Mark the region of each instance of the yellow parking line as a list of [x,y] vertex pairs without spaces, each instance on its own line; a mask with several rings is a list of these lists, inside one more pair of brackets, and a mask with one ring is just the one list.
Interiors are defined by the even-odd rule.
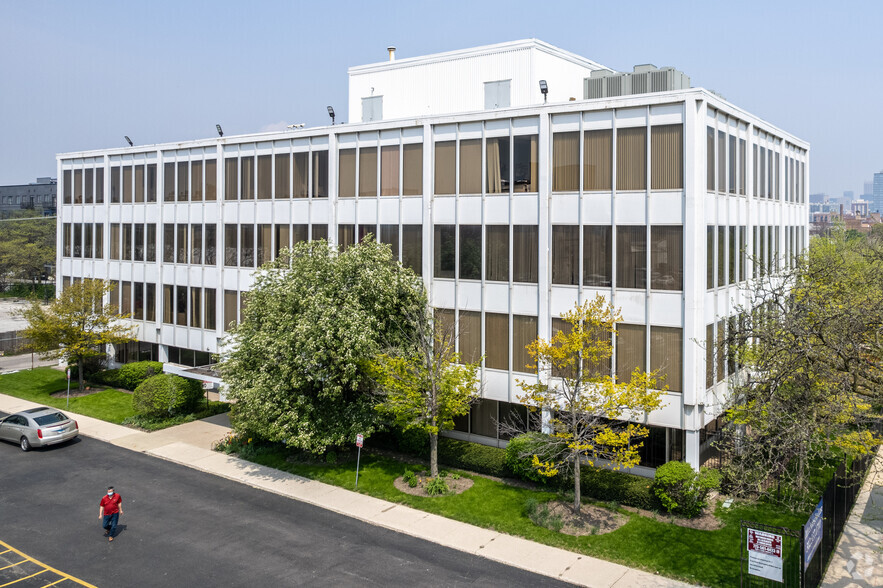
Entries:
[[1,555],[10,551],[10,549],[7,549],[3,551],[0,551],[0,555]]
[[0,585],[0,588],[3,588],[19,582],[25,580],[29,579],[50,570],[44,569],[40,571],[30,575],[31,576],[24,577],[2,585]]
[[[27,555],[2,541],[0,541],[0,547],[8,548],[5,551],[12,551],[25,558],[26,560],[43,567],[46,571],[50,571],[61,576],[64,580],[69,580],[86,588],[97,588],[97,587],[84,581],[49,566]],[[7,586],[10,584],[5,584],[0,587]],[[16,580],[17,582],[21,580]]]
[[28,561],[30,561],[24,554],[20,554],[18,555],[22,555],[27,558],[23,560],[14,564],[13,564],[0,568],[0,571],[13,567],[17,566]]
[[44,585],[42,588],[48,588],[51,586],[53,586],[59,583],[67,580],[67,578],[60,578],[60,579],[56,581],[49,584]]

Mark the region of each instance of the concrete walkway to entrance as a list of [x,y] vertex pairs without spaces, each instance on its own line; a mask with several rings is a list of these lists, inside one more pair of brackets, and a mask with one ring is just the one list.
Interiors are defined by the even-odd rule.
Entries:
[[[304,502],[376,525],[505,564],[582,586],[623,588],[632,587],[672,587],[689,585],[646,572],[456,521],[266,467],[211,450],[212,443],[223,438],[230,430],[229,420],[225,414],[151,433],[142,432],[89,417],[68,413],[77,420],[81,434],[132,450],[144,453]],[[11,413],[38,406],[31,402],[0,394],[0,411]]]
[[881,446],[845,526],[834,555],[830,562],[822,586],[835,588],[846,587],[863,587],[874,588],[883,586],[883,446]]

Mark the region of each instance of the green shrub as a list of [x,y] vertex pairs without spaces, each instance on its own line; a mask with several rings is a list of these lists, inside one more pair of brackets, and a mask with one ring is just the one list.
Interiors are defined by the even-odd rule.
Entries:
[[550,461],[552,457],[549,452],[546,442],[547,436],[537,432],[530,432],[516,436],[510,440],[505,450],[505,465],[512,474],[519,478],[537,483],[546,484],[550,478],[540,475],[532,464],[533,456],[537,455],[540,461]]
[[415,488],[418,484],[418,480],[416,476],[414,476],[408,480],[408,486],[411,488]]
[[327,451],[325,455],[325,459],[326,463],[331,464],[336,464],[338,461],[338,456],[336,452],[334,451]]
[[[110,387],[119,388],[124,388],[120,379],[120,369],[109,369],[107,370],[102,370],[95,373],[91,376],[91,380],[98,384],[102,384]],[[76,378],[72,372],[72,379]]]
[[448,493],[449,489],[445,481],[442,477],[438,476],[430,479],[426,484],[425,487],[426,492],[431,496],[442,495]]
[[184,414],[193,411],[202,397],[203,391],[199,382],[170,374],[161,374],[150,377],[137,387],[133,395],[133,408],[137,414],[153,416]]
[[533,498],[529,498],[525,504],[525,510],[528,517],[534,524],[551,530],[556,533],[560,531],[563,526],[563,522],[560,516],[552,514],[549,509],[548,503],[541,503]]
[[412,471],[408,469],[406,469],[402,477],[403,481],[410,484],[411,480],[416,480],[416,474]]
[[128,390],[135,390],[143,381],[152,376],[163,373],[163,365],[161,362],[149,361],[141,361],[123,365],[118,370],[118,385]]
[[[585,467],[581,467],[581,492],[584,497],[603,502],[613,502],[646,510],[658,510],[659,502],[651,490],[652,480],[643,477],[618,471]],[[561,488],[573,488],[573,477],[568,477],[561,480]]]
[[438,445],[438,456],[439,462],[452,467],[500,477],[507,475],[504,461],[505,449],[498,448],[447,438],[440,438]]
[[696,473],[688,463],[672,461],[657,468],[653,485],[653,490],[664,508],[669,512],[691,517],[697,516],[707,504],[707,497],[710,491],[720,487],[720,475],[718,471],[702,468]]

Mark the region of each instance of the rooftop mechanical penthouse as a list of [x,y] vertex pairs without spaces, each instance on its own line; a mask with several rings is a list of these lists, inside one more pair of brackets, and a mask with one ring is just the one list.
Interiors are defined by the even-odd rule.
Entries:
[[785,265],[807,245],[808,143],[735,106],[711,91],[692,87],[682,71],[645,65],[623,74],[534,39],[399,60],[391,47],[389,61],[351,68],[347,122],[322,127],[58,155],[59,198],[58,289],[86,276],[118,282],[110,303],[131,314],[139,342],[108,350],[118,363],[149,358],[171,363],[166,369],[201,380],[220,381],[203,367],[221,347],[226,327],[237,321],[256,268],[296,241],[323,239],[343,248],[371,233],[423,278],[433,307],[449,312],[460,328],[459,348],[467,360],[483,355],[484,398],[450,435],[486,444],[505,444],[495,424],[511,412],[522,412],[516,378],[530,378],[526,345],[538,336],[548,339],[561,324],[560,314],[600,292],[623,311],[610,370],[626,379],[635,367],[661,371],[669,388],[664,408],[647,416],[652,435],[644,443],[638,474],[672,459],[701,465],[709,431],[714,430],[735,367],[711,354],[711,343],[723,337],[751,279]]

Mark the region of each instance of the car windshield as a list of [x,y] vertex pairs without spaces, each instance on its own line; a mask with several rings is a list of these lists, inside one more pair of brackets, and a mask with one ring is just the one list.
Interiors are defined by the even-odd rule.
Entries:
[[51,425],[68,419],[61,412],[56,412],[54,413],[34,418],[38,426],[42,426]]

